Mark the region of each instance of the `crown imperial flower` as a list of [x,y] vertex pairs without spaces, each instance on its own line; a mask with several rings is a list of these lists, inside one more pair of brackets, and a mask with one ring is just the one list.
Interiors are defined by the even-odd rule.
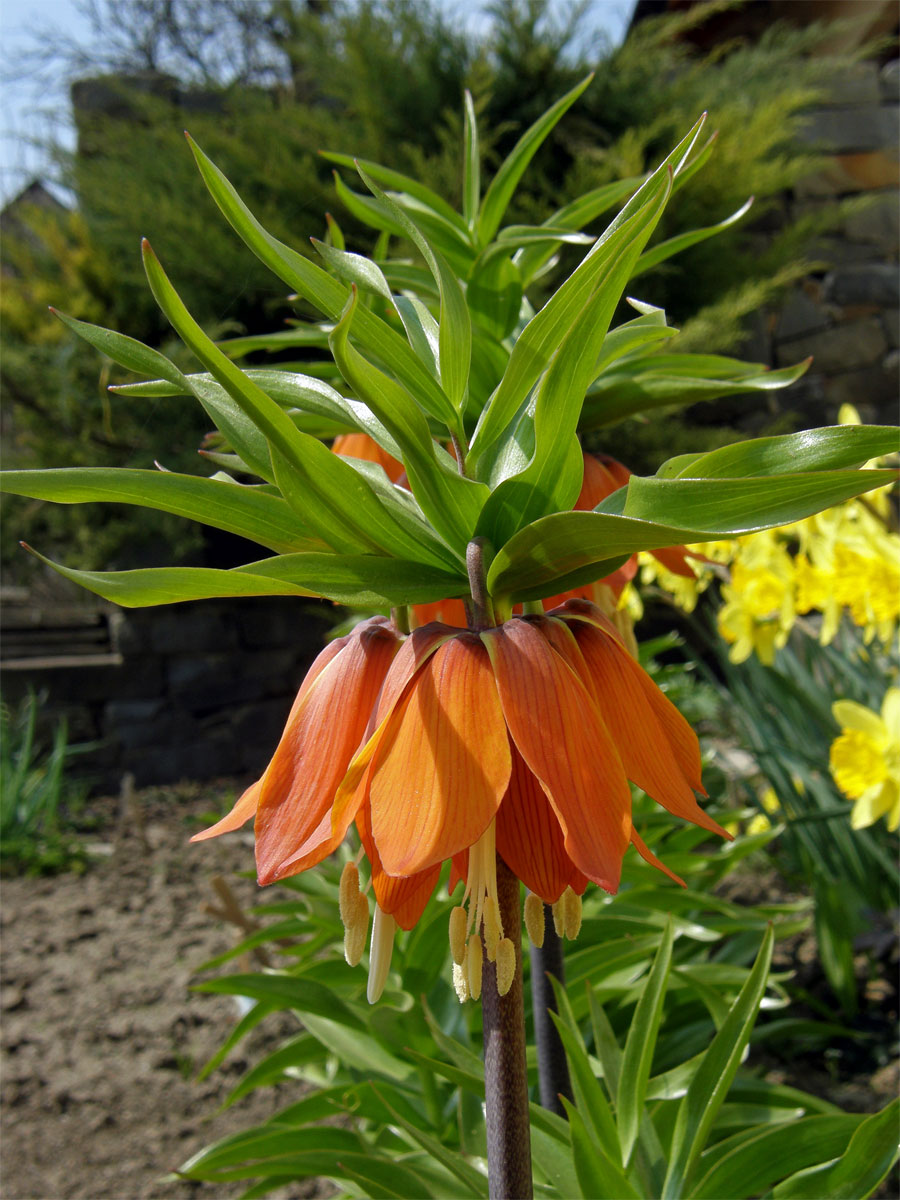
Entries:
[[[515,973],[515,949],[502,926],[497,896],[496,854],[540,901],[554,906],[554,920],[563,935],[573,939],[580,928],[581,896],[589,881],[615,893],[627,845],[677,880],[644,844],[632,825],[630,779],[672,813],[728,837],[697,803],[695,792],[703,794],[698,743],[690,727],[627,651],[612,623],[587,600],[571,600],[548,615],[517,617],[478,632],[432,622],[403,637],[383,617],[365,621],[320,654],[300,689],[278,747],[262,778],[241,796],[231,813],[196,838],[207,838],[236,828],[255,814],[258,879],[263,885],[314,866],[338,847],[354,823],[370,868],[376,905],[370,956],[369,999],[378,998],[388,974],[394,931],[415,926],[438,880],[443,862],[452,859],[451,890],[461,880],[465,886],[462,902],[451,911],[449,933],[457,992],[463,998],[479,995],[482,946],[496,968],[501,995]],[[354,865],[342,877],[340,900],[348,962],[359,962],[369,912]],[[540,937],[533,903],[527,924]]]

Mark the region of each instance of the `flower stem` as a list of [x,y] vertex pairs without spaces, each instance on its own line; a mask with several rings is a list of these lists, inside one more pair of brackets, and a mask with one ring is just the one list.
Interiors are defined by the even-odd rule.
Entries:
[[516,953],[516,974],[510,990],[502,997],[498,995],[495,964],[484,957],[482,997],[489,1191],[490,1200],[530,1200],[533,1195],[525,1039],[519,882],[498,854],[497,859],[497,896],[504,933],[514,942]]
[[466,602],[467,614],[470,628],[476,631],[494,627],[495,619],[490,595],[487,589],[486,579],[487,567],[493,554],[486,538],[478,537],[469,542],[466,555],[466,563],[471,595],[471,600]]
[[559,1011],[549,976],[554,977],[564,985],[564,964],[562,941],[556,932],[551,907],[544,904],[545,933],[542,947],[531,946],[531,981],[533,1016],[538,1060],[540,1101],[542,1106],[565,1118],[565,1110],[560,1099],[561,1094],[571,1101],[573,1096],[567,1061],[561,1039],[549,1013]]

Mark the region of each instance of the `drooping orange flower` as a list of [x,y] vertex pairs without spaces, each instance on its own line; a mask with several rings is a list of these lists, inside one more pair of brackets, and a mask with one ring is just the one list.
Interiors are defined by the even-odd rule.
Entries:
[[356,458],[377,463],[382,466],[391,482],[397,482],[406,473],[403,464],[394,458],[367,434],[356,431],[356,433],[342,434],[335,438],[332,444],[332,451],[340,456]]
[[[576,600],[545,616],[518,617],[478,633],[436,623],[417,629],[402,642],[383,618],[364,623],[321,655],[301,689],[278,748],[261,781],[242,796],[232,813],[198,838],[239,827],[255,810],[259,883],[290,876],[317,864],[338,847],[354,822],[369,862],[376,906],[370,967],[369,999],[380,995],[389,965],[394,931],[417,923],[448,858],[467,886],[451,921],[451,945],[463,993],[478,995],[482,933],[488,956],[498,961],[498,978],[506,977],[511,946],[500,925],[496,889],[496,851],[541,902],[571,907],[590,880],[612,893],[618,886],[623,855],[631,843],[647,861],[672,875],[645,846],[631,825],[630,779],[671,812],[715,832],[728,836],[698,805],[694,792],[702,792],[699,747],[691,728],[625,649],[613,625],[591,603]],[[367,924],[368,908],[359,893],[355,865],[347,864],[340,903],[348,933],[348,961],[361,957],[360,923]]]

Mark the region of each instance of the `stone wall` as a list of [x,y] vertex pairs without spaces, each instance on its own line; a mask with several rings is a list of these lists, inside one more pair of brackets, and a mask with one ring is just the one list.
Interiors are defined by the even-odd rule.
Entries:
[[896,423],[900,390],[898,311],[900,307],[900,190],[898,99],[900,95],[900,63],[896,59],[883,66],[873,62],[859,64],[852,73],[834,83],[828,103],[810,114],[804,136],[812,149],[826,151],[834,156],[825,169],[803,180],[786,200],[786,216],[795,220],[841,201],[851,202],[839,226],[813,247],[809,255],[823,265],[794,288],[778,311],[760,314],[742,355],[782,366],[813,356],[809,373],[779,398],[779,407],[797,414],[799,425],[833,424],[843,403],[855,404],[865,422]]
[[96,746],[76,759],[78,772],[89,776],[100,790],[116,790],[124,773],[132,773],[138,786],[232,775],[258,775],[274,749],[295,693],[333,620],[331,607],[304,600],[263,598],[234,602],[199,602],[145,610],[127,610],[106,606],[40,610],[12,598],[3,607],[3,652],[0,668],[4,703],[14,702],[31,688],[47,695],[41,720],[49,727],[61,716],[67,717],[70,743],[94,742]]

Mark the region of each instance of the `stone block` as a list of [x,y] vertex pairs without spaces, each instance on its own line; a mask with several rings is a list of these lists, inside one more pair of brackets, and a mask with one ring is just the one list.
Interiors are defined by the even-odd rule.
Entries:
[[886,309],[881,315],[882,323],[889,346],[893,349],[900,346],[900,309],[896,308]]
[[151,648],[154,652],[164,655],[190,653],[204,650],[217,651],[231,649],[237,644],[236,629],[229,610],[224,606],[198,605],[181,605],[159,612],[150,629]]
[[808,115],[799,139],[809,145],[834,153],[856,153],[895,147],[900,139],[900,110],[896,104],[868,104],[855,107],[815,110]]
[[308,648],[321,645],[325,632],[329,626],[328,616],[330,608],[307,601],[285,601],[279,598],[273,598],[273,603],[259,602],[243,605],[236,611],[236,622],[241,645],[254,650],[277,646]]
[[850,215],[843,221],[843,230],[850,241],[875,245],[888,257],[896,255],[900,243],[900,193],[893,188],[882,192],[872,193],[873,200],[860,211]]
[[881,363],[859,370],[843,372],[825,379],[826,411],[831,419],[836,419],[838,410],[842,404],[848,403],[857,408],[863,420],[872,423],[896,424],[898,397],[900,393],[900,376],[897,358],[893,362],[889,357]]
[[886,101],[900,101],[900,60],[895,59],[883,65],[880,74],[880,87],[882,96]]
[[800,336],[827,328],[830,322],[828,313],[806,288],[795,288],[787,296],[778,315],[775,330],[775,337],[779,341]]
[[900,163],[896,149],[882,149],[859,153],[834,155],[824,168],[798,181],[794,190],[797,197],[809,199],[834,198],[869,190],[896,187],[900,184]]
[[782,342],[777,348],[777,359],[779,366],[786,366],[812,354],[816,373],[833,373],[870,365],[879,361],[887,349],[887,341],[881,323],[877,317],[869,317],[862,320],[844,323],[814,334]]
[[878,104],[883,95],[879,78],[879,68],[875,62],[856,63],[845,72],[836,75],[830,83],[828,89],[828,105],[837,107]]
[[872,263],[841,267],[826,276],[823,290],[826,301],[844,307],[852,305],[874,305],[880,307],[897,307],[900,302],[900,269],[897,264]]

